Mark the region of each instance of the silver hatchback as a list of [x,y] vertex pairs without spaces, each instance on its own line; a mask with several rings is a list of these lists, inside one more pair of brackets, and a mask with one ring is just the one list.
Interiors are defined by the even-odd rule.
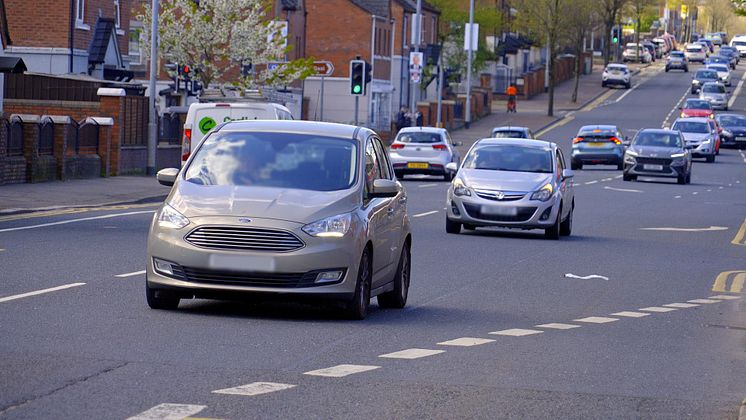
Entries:
[[400,130],[394,141],[390,146],[389,151],[394,170],[398,178],[403,178],[404,175],[413,174],[442,176],[447,181],[451,180],[455,172],[446,169],[446,165],[451,162],[460,163],[460,154],[455,146],[460,146],[459,142],[453,142],[447,130],[443,128],[425,127],[408,127]]
[[350,318],[360,319],[366,317],[370,298],[377,295],[379,306],[403,308],[407,300],[409,286],[411,233],[406,204],[406,192],[396,179],[388,156],[378,136],[372,130],[347,125],[301,121],[265,121],[230,122],[216,128],[201,142],[182,170],[164,169],[157,174],[160,183],[173,186],[170,194],[153,219],[148,238],[146,286],[147,301],[151,308],[173,309],[185,298],[222,298],[244,293],[332,298],[343,301]]
[[573,171],[567,168],[563,154],[556,144],[539,140],[511,139],[482,139],[474,144],[466,156],[447,194],[446,232],[459,233],[462,226],[468,230],[490,226],[526,229],[544,229],[547,237],[554,239],[571,234],[574,206]]

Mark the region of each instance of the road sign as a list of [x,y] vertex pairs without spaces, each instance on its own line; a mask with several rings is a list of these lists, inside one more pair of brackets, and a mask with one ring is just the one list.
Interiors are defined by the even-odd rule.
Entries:
[[327,77],[332,75],[335,69],[332,63],[328,61],[313,61],[313,67],[316,73],[316,76]]
[[424,57],[422,52],[410,52],[410,60],[409,65],[410,81],[415,84],[420,83],[422,73],[423,69],[423,61]]

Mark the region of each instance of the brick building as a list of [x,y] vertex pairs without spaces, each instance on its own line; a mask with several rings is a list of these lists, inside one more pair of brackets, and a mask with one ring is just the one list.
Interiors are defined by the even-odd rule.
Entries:
[[4,32],[2,55],[22,58],[30,72],[54,74],[86,74],[99,79],[118,80],[127,80],[133,76],[129,71],[128,38],[131,0],[0,0],[0,31]]

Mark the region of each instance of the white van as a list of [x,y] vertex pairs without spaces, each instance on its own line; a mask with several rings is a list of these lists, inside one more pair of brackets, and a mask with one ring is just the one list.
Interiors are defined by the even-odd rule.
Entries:
[[208,132],[224,122],[235,120],[293,120],[292,114],[287,107],[278,104],[267,102],[253,101],[249,102],[237,102],[195,103],[191,104],[188,110],[185,122],[181,153],[181,161],[183,165],[192,152]]
[[736,48],[739,53],[740,57],[746,57],[746,36],[742,35],[740,35],[732,38],[729,45]]

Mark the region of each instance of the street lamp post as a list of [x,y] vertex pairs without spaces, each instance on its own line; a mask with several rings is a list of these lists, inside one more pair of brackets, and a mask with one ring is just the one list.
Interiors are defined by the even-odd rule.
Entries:
[[156,169],[157,124],[156,122],[157,114],[155,109],[156,91],[156,82],[158,70],[157,66],[158,44],[157,34],[158,28],[159,5],[158,0],[152,0],[152,21],[151,30],[150,61],[149,98],[149,114],[148,131],[147,154],[147,164],[146,171],[147,175],[155,175]]
[[472,68],[473,48],[472,41],[475,35],[474,32],[474,0],[470,0],[469,30],[469,38],[466,43],[468,47],[467,56],[467,92],[465,112],[465,127],[467,130],[470,126],[471,118],[471,90]]

